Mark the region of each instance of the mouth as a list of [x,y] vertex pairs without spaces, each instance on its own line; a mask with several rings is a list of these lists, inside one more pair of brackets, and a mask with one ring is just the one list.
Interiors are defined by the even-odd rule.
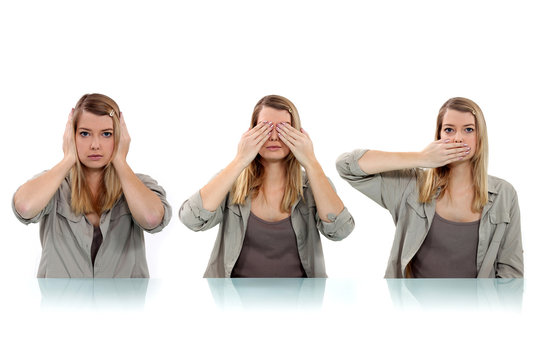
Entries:
[[104,157],[101,155],[89,155],[88,157],[90,160],[97,161],[102,159]]
[[269,150],[273,151],[271,150],[277,150],[282,148],[279,146],[269,146],[265,148]]

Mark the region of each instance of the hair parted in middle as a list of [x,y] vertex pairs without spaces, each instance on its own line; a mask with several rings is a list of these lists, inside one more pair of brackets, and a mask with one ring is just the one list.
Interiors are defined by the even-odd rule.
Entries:
[[[266,172],[259,153],[247,168],[244,169],[233,185],[231,191],[233,203],[238,204],[245,204],[247,196],[256,197],[261,189],[265,173]],[[301,165],[291,151],[284,160],[286,164],[286,185],[284,195],[281,204],[281,211],[285,212],[289,212],[298,199],[303,197],[303,189]],[[259,100],[255,106],[252,115],[250,128],[256,127],[259,115],[263,107],[268,107],[278,110],[284,110],[288,111],[291,117],[291,126],[300,131],[301,127],[299,115],[295,105],[285,97],[277,95],[268,95]]]
[[[474,195],[472,209],[475,212],[482,212],[483,207],[488,203],[488,175],[487,171],[488,163],[488,142],[487,129],[484,116],[482,111],[476,103],[469,99],[461,97],[456,97],[448,100],[443,104],[438,113],[435,137],[435,140],[440,140],[444,116],[448,110],[471,113],[475,119],[476,136],[477,144],[475,154],[471,159],[472,171],[474,186]],[[442,197],[447,189],[449,180],[450,169],[447,165],[442,167],[428,169],[424,171],[419,182],[419,201],[422,203],[430,202],[439,190],[439,197]]]
[[85,177],[83,169],[84,166],[78,158],[70,173],[71,189],[71,210],[76,214],[84,214],[94,212],[99,215],[112,208],[114,204],[122,194],[122,190],[120,181],[112,164],[112,160],[116,153],[120,137],[120,110],[116,102],[104,94],[85,94],[80,98],[75,107],[73,113],[73,133],[75,137],[80,117],[84,111],[101,116],[106,115],[112,117],[113,127],[114,150],[109,163],[104,167],[101,182],[97,196],[93,196]]

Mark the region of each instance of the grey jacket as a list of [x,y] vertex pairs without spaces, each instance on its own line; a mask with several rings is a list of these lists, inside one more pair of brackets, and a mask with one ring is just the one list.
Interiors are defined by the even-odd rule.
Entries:
[[[242,249],[248,219],[251,207],[251,201],[249,197],[244,205],[233,204],[229,193],[216,210],[212,212],[204,210],[199,190],[194,195],[184,202],[179,212],[180,219],[190,229],[196,231],[207,230],[220,223],[219,231],[204,277],[211,278],[229,278]],[[325,265],[319,231],[330,240],[341,240],[350,234],[354,227],[354,220],[346,208],[338,215],[328,213],[329,223],[322,221],[318,215],[314,198],[305,173],[303,183],[304,201],[300,200],[293,205],[291,212],[291,222],[296,236],[299,256],[305,271],[308,277],[326,277]]]
[[[431,226],[435,211],[435,201],[423,204],[418,201],[419,196],[417,184],[417,180],[420,170],[414,169],[395,171],[371,175],[366,174],[358,165],[358,161],[367,150],[357,150],[340,156],[336,164],[339,174],[352,186],[388,210],[391,214],[396,225],[396,232],[385,277],[390,278],[407,278],[407,266],[421,246]],[[523,256],[520,221],[520,213],[516,191],[508,182],[489,175],[488,182],[489,201],[484,207],[480,222],[477,256],[477,278],[502,277],[510,278],[523,276]]]
[[[100,227],[103,238],[103,242],[97,254],[94,266],[91,260],[91,248],[93,237],[93,225],[89,223],[83,215],[75,215],[70,209],[71,187],[69,177],[66,177],[54,195],[44,209],[37,215],[30,219],[24,219],[18,214],[12,200],[12,209],[17,218],[24,224],[40,222],[40,236],[42,247],[42,254],[37,277],[42,278],[147,278],[149,274],[146,258],[143,228],[137,224],[131,215],[126,199],[123,195],[118,199],[112,209],[103,213],[100,220]],[[166,199],[165,191],[148,175],[136,174],[141,181],[161,199],[165,211],[162,222],[156,228],[146,231],[153,233],[161,231],[170,221],[172,210]]]

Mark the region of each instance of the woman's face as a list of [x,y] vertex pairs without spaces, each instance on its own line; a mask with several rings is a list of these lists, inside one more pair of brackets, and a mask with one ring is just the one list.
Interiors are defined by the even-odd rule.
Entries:
[[98,169],[107,165],[111,160],[114,149],[114,144],[113,121],[111,117],[107,115],[96,115],[86,111],[83,111],[79,119],[75,136],[75,140],[78,156],[81,163],[88,168],[93,169]]
[[463,112],[451,109],[448,109],[443,118],[440,136],[443,140],[447,139],[451,142],[462,143],[468,145],[470,151],[468,155],[466,155],[462,161],[468,161],[474,156],[477,145],[477,135],[475,117],[469,112]]
[[285,159],[291,151],[279,138],[276,128],[279,123],[286,123],[291,124],[291,116],[289,112],[285,110],[279,110],[269,107],[263,106],[259,114],[257,123],[264,122],[268,122],[273,124],[272,132],[270,137],[260,149],[259,153],[264,160],[269,161],[279,161]]

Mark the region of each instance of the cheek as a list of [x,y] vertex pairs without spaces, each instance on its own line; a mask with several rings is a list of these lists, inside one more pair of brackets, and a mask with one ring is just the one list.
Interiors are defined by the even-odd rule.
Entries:
[[83,147],[84,149],[84,140],[79,137],[76,137],[75,141],[75,145],[77,152],[77,153],[80,157]]
[[104,146],[103,144],[104,149],[108,155],[109,156],[111,156],[114,150],[114,139],[111,138],[104,141]]

